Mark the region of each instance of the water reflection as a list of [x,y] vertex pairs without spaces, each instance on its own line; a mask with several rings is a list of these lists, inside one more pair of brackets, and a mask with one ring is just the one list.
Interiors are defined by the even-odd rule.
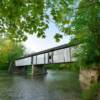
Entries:
[[6,74],[0,74],[0,100],[80,100],[81,91],[79,87],[78,75],[75,74],[75,73],[63,71],[49,71],[47,75],[48,76],[42,77],[38,77],[34,78],[27,76],[10,76]]

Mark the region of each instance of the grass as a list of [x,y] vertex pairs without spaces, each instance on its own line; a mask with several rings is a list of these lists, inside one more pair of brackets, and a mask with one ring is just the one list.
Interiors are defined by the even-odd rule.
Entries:
[[97,94],[99,90],[100,92],[100,83],[96,83],[92,85],[88,90],[84,90],[82,96],[82,100],[97,100]]

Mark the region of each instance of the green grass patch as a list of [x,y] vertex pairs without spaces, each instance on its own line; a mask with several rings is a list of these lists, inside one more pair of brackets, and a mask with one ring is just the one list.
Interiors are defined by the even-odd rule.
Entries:
[[92,85],[88,90],[84,90],[82,96],[82,100],[97,100],[97,94],[99,90],[100,92],[100,83],[96,83]]

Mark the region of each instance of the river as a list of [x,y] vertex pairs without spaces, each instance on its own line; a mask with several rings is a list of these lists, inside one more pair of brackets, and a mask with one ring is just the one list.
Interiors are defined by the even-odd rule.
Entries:
[[79,82],[78,77],[78,75],[76,73],[68,71],[53,71],[49,70],[47,75],[44,77],[33,77],[29,75],[24,75],[20,76],[16,75],[9,75],[5,73],[0,73],[0,100],[81,100],[81,91]]

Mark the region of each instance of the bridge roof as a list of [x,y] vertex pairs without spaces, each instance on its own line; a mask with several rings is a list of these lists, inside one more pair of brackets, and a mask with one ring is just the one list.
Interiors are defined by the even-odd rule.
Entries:
[[76,45],[78,44],[65,44],[55,47],[47,49],[42,51],[36,52],[26,55],[23,56],[15,60],[26,58],[33,56],[42,54],[50,52],[57,50],[66,48],[71,47]]

